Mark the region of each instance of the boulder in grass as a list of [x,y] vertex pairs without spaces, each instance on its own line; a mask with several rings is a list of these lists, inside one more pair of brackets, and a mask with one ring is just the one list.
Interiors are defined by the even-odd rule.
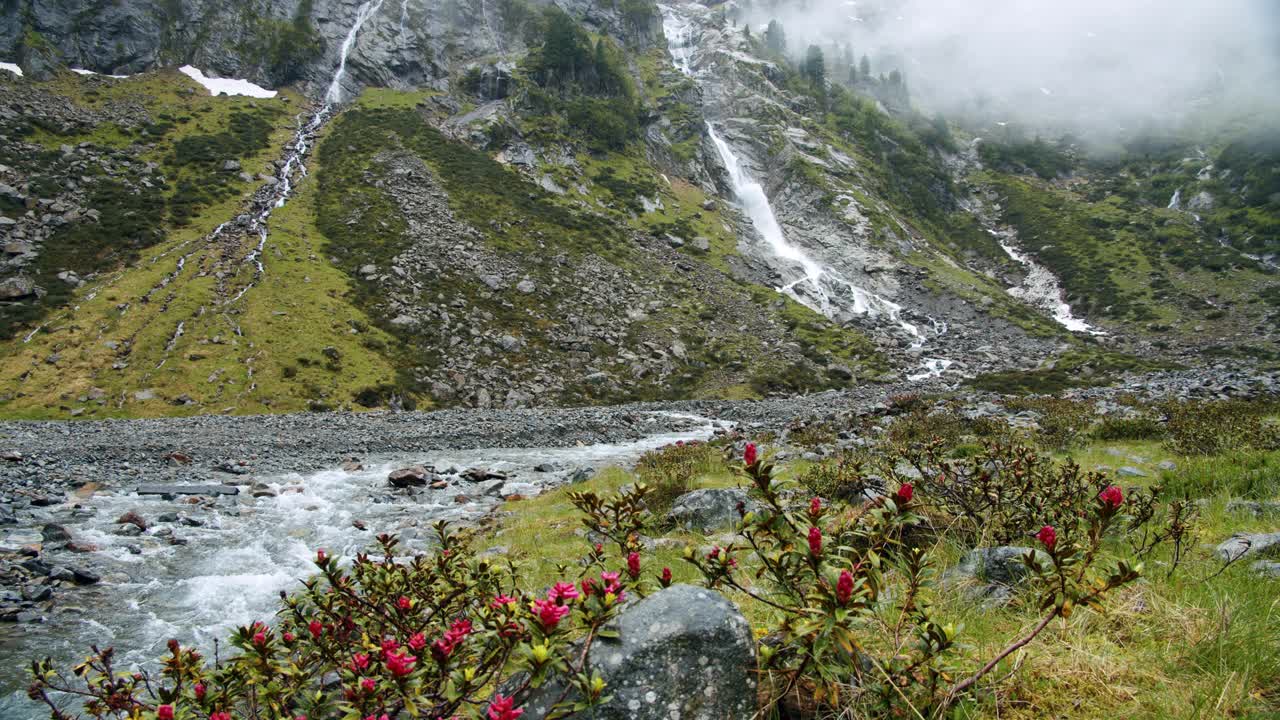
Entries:
[[[591,716],[596,720],[750,720],[757,712],[755,643],[746,619],[730,601],[713,591],[688,585],[675,585],[647,597],[624,610],[611,625],[617,637],[599,638],[592,644],[587,660],[592,672],[598,672],[607,684],[608,702],[594,709]],[[536,689],[523,705],[522,720],[543,720],[565,688],[557,682]],[[565,699],[571,703],[577,699],[571,691]]]
[[668,521],[685,530],[707,533],[734,527],[741,518],[739,506],[748,511],[758,510],[758,504],[749,498],[744,490],[733,488],[700,489],[678,496],[667,516]]
[[1280,551],[1280,531],[1275,533],[1239,534],[1233,536],[1218,546],[1215,552],[1220,559],[1226,562],[1232,562],[1246,556],[1277,555]]

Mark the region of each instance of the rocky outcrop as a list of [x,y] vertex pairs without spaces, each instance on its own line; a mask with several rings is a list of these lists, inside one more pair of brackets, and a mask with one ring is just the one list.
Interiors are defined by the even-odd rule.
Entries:
[[[645,598],[623,612],[614,623],[617,638],[599,638],[588,653],[588,665],[605,679],[610,700],[591,714],[597,720],[746,720],[755,716],[756,703],[754,642],[747,621],[732,603],[713,591],[686,585],[676,585]],[[525,720],[542,720],[564,688],[553,684],[539,689],[523,704]]]

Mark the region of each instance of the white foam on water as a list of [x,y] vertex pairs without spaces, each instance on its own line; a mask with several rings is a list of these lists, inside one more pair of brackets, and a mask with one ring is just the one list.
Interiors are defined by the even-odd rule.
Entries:
[[277,91],[263,88],[247,80],[237,79],[209,78],[201,70],[190,65],[179,67],[179,71],[207,89],[212,96],[221,94],[245,96],[260,98],[273,98],[277,96]]
[[0,70],[6,70],[20,77],[24,76],[23,70],[16,63],[0,62]]
[[346,72],[346,66],[350,53],[354,47],[360,30],[366,21],[380,9],[384,0],[370,0],[359,7],[355,21],[349,29],[340,48],[339,63],[325,96],[325,105],[336,105],[342,101],[342,89],[341,84]]

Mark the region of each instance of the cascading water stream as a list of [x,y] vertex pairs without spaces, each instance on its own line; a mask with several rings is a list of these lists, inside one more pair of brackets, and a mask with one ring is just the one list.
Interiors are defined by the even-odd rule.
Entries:
[[[909,336],[912,350],[922,350],[927,338],[920,328],[904,319],[902,306],[857,285],[830,267],[820,263],[786,238],[762,185],[750,176],[731,147],[708,121],[707,132],[728,172],[732,189],[748,218],[764,240],[785,281],[776,289],[826,317],[841,320],[852,314],[885,319]],[[697,79],[694,66],[694,22],[669,5],[659,5],[663,18],[663,27],[674,66],[685,75]],[[939,376],[953,361],[940,358],[926,358],[920,372],[908,376],[914,381]],[[934,322],[934,330],[946,327]]]
[[1094,335],[1105,335],[1105,332],[1094,328],[1081,318],[1075,316],[1069,304],[1062,299],[1062,291],[1057,279],[1050,270],[1016,249],[1011,243],[1008,238],[993,230],[989,230],[1009,257],[1026,268],[1027,274],[1021,285],[1006,290],[1009,294],[1027,303],[1048,311],[1056,322],[1074,332],[1082,332]]

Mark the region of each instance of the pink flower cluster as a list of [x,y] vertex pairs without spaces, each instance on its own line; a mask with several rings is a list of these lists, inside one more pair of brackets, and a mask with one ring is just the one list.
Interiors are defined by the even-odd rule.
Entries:
[[[455,621],[445,633],[443,637],[435,641],[432,645],[431,651],[434,658],[442,664],[452,655],[456,648],[466,640],[474,631],[471,621],[464,618]],[[426,643],[420,632],[412,637],[409,643],[412,649],[416,643]]]

